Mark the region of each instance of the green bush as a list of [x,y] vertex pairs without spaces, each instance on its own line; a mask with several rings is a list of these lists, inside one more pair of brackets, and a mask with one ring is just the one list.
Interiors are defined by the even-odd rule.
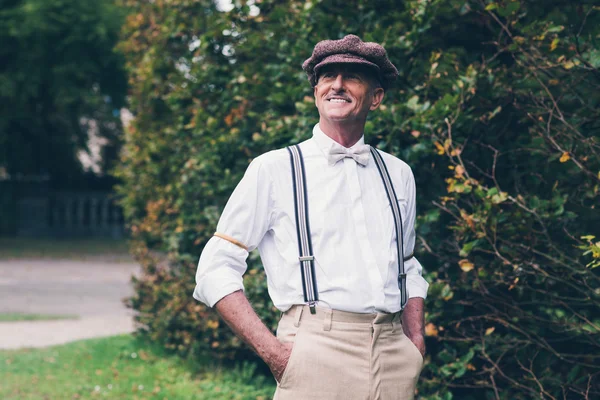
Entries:
[[[545,2],[439,0],[425,1],[259,1],[254,7],[240,1],[228,12],[219,12],[210,1],[122,1],[130,10],[120,47],[129,62],[131,108],[136,117],[126,134],[125,152],[117,175],[124,181],[119,193],[146,273],[135,282],[136,294],[129,303],[140,312],[139,322],[150,337],[185,356],[249,357],[248,351],[214,313],[192,299],[196,262],[204,244],[213,234],[221,209],[252,158],[264,152],[309,138],[317,116],[310,87],[300,67],[317,41],[352,33],[383,44],[402,74],[395,89],[387,92],[384,104],[366,124],[367,141],[404,159],[413,167],[418,187],[418,254],[431,284],[427,305],[428,358],[419,388],[421,399],[464,399],[593,398],[599,393],[600,290],[598,269],[591,269],[597,243],[582,237],[596,233],[598,224],[600,90],[599,10],[589,5]],[[246,290],[260,316],[273,328],[277,315],[267,298],[264,277],[256,254],[251,254]],[[168,253],[167,260],[158,260],[156,252]]]

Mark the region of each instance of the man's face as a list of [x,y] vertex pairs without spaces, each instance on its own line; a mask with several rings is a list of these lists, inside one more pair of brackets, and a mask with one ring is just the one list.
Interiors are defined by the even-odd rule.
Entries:
[[369,111],[376,109],[382,101],[384,92],[382,88],[375,84],[375,80],[364,67],[353,64],[332,64],[323,67],[319,73],[317,84],[314,89],[315,102],[321,118],[333,122],[353,122],[364,124]]

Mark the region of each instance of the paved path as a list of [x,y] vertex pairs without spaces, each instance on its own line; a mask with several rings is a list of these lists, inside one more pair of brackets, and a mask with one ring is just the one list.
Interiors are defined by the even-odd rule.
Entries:
[[133,263],[118,263],[102,261],[19,260],[9,261],[0,261],[0,313],[7,313],[11,312],[62,315],[78,315],[78,319],[70,320],[42,321],[0,322],[0,349],[13,349],[27,347],[43,347],[83,339],[132,332],[134,328],[132,317],[133,313],[123,305],[122,299],[129,296],[133,293],[130,283],[130,276],[139,273],[140,267]]

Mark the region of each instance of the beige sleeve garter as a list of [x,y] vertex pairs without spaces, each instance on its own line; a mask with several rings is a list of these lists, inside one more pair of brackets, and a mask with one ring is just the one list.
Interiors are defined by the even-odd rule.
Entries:
[[247,251],[248,251],[248,247],[239,241],[227,235],[220,233],[217,232],[213,234],[215,236],[230,242],[231,243]]

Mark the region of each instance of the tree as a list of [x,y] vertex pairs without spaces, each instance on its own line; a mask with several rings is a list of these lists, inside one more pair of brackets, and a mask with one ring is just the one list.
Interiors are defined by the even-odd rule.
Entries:
[[106,149],[114,152],[120,133],[120,123],[115,111],[123,105],[126,83],[121,56],[114,51],[122,21],[122,10],[116,7],[113,1],[39,0],[2,0],[0,11],[0,122],[0,166],[10,175],[44,175],[49,177],[54,185],[72,185],[81,175],[81,167],[76,157],[76,150],[86,148],[88,129],[84,121],[95,120],[101,136],[109,137],[113,144]]

